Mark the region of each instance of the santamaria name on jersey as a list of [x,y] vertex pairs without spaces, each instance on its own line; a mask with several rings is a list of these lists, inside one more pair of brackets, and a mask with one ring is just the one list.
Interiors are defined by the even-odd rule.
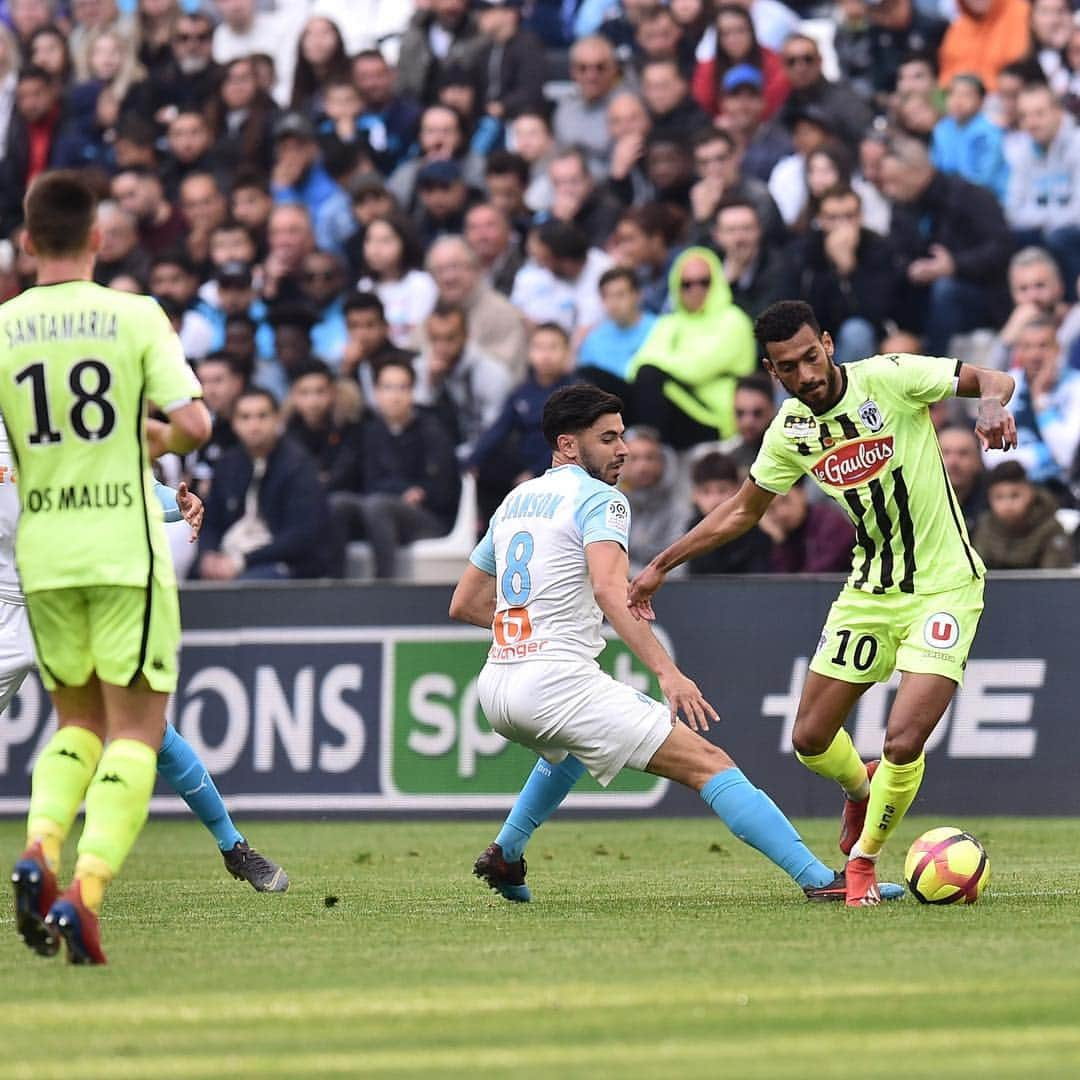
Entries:
[[46,343],[81,338],[94,338],[107,341],[116,341],[118,336],[118,315],[112,312],[91,310],[61,314],[40,313],[6,322],[4,327],[9,348],[29,344]]
[[500,515],[500,520],[530,517],[551,519],[559,505],[564,501],[564,496],[559,494],[540,492],[542,493],[524,493],[516,495],[507,502]]

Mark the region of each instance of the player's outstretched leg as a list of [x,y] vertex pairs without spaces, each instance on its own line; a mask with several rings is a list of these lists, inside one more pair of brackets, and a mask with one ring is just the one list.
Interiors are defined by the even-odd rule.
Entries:
[[[740,840],[762,853],[796,882],[810,900],[842,901],[846,897],[844,875],[831,870],[808,849],[791,823],[766,793],[753,786],[725,752],[680,724],[675,724],[669,737],[649,762],[648,771],[683,783],[697,791],[706,803]],[[889,890],[889,897],[899,897],[904,892],[898,885]]]
[[172,725],[167,725],[158,755],[157,770],[213,835],[222,853],[226,868],[233,877],[247,881],[259,892],[285,892],[290,882],[283,868],[250,847],[231,819],[221,796],[206,768],[191,746]]
[[78,847],[78,855],[72,884],[50,908],[46,922],[65,941],[70,962],[78,964],[105,964],[105,957],[101,949],[98,918],[106,888],[123,864],[146,820],[156,772],[156,751],[142,741],[132,738],[116,738],[104,751],[93,780],[86,793],[85,825]]
[[531,892],[525,883],[526,869],[524,851],[532,833],[552,815],[585,772],[585,768],[577,758],[569,756],[555,766],[542,759],[538,760],[495,840],[475,861],[473,873],[509,901],[528,902],[531,898]]
[[83,727],[68,725],[57,730],[39,756],[32,774],[30,807],[27,822],[27,846],[12,870],[16,915],[16,930],[28,946],[40,955],[55,956],[59,942],[51,928],[46,926],[46,916],[57,895],[56,875],[59,868],[61,849],[92,779],[102,754],[102,741],[98,735]]

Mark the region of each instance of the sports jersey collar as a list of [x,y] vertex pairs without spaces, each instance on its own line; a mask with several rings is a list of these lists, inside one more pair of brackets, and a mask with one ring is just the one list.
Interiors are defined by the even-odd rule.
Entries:
[[838,365],[840,371],[842,382],[842,388],[839,397],[827,408],[819,412],[811,408],[810,410],[814,415],[819,417],[828,415],[836,410],[843,402],[849,390],[849,380],[845,364]]

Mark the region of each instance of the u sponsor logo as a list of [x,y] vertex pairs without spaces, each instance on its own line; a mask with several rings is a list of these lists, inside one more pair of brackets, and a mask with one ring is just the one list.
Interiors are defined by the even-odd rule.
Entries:
[[938,612],[929,616],[924,626],[924,641],[931,649],[940,650],[948,649],[955,645],[959,638],[960,632],[959,624],[955,617],[946,612]]

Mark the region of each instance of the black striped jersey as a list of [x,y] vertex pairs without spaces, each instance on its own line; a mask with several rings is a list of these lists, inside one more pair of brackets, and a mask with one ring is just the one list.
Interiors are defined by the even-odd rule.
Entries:
[[950,359],[891,353],[840,366],[844,392],[835,406],[819,415],[794,397],[784,402],[768,429],[750,473],[751,480],[766,491],[783,494],[803,475],[808,475],[847,513],[857,533],[848,588],[879,594],[892,592],[930,594],[953,589],[983,575],[986,570],[971,544],[956,496],[949,481],[928,406],[955,393],[960,363]]

